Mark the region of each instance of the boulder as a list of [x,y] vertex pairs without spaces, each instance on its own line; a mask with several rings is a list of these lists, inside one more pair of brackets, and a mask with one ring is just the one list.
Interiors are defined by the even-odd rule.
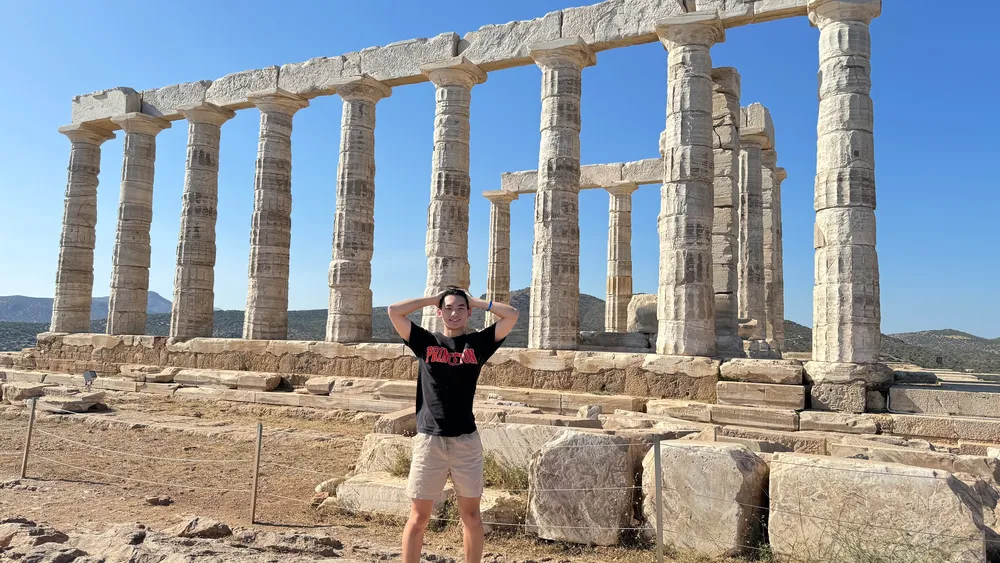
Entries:
[[47,385],[40,383],[9,382],[2,385],[2,396],[4,401],[13,405],[21,405],[26,399],[37,398],[43,396]]
[[965,563],[985,561],[982,507],[969,487],[948,472],[887,463],[783,453],[772,456],[769,491],[770,503],[768,532],[774,554],[809,560],[856,561],[893,560],[905,554],[905,560]]
[[393,434],[411,436],[415,435],[417,430],[415,406],[386,414],[379,417],[374,424],[374,433]]
[[205,517],[194,517],[167,530],[171,534],[178,537],[189,538],[195,538],[216,539],[226,537],[232,534],[231,528],[225,523]]
[[548,443],[532,458],[529,471],[528,525],[540,538],[581,544],[609,546],[619,544],[621,531],[617,528],[628,527],[631,514],[633,482],[629,462],[630,441],[624,438],[597,434],[576,433],[565,435]]
[[306,381],[305,389],[310,393],[320,395],[329,395],[334,385],[336,378],[328,376],[322,377],[313,377]]
[[657,334],[658,329],[657,310],[657,295],[653,294],[635,294],[632,297],[627,308],[627,332],[634,333]]
[[539,451],[547,443],[566,433],[579,432],[564,427],[506,423],[508,424],[483,424],[477,425],[485,454],[494,456],[497,461],[513,468],[528,470],[530,462],[534,453]]
[[[352,511],[369,514],[382,514],[404,518],[409,515],[412,500],[407,492],[407,479],[395,477],[385,472],[374,472],[355,476],[348,479],[337,488],[336,504],[342,508]],[[433,505],[433,517],[440,518],[444,516],[448,503],[453,501],[454,491],[449,480],[441,496]]]
[[[768,464],[741,444],[712,444],[693,442],[668,442],[661,446],[662,513],[665,542],[679,548],[694,551],[701,555],[714,558],[750,553],[761,541],[766,503]],[[643,461],[643,512],[647,526],[647,537],[655,537],[656,508],[654,451],[650,451]]]
[[67,412],[80,413],[85,412],[98,405],[103,401],[104,396],[104,392],[93,392],[89,393],[80,393],[64,395],[48,395],[44,396],[38,400],[38,408],[45,411],[52,412]]
[[386,434],[375,433],[366,435],[354,470],[356,474],[379,472],[390,472],[400,457],[410,458],[412,454],[412,438],[394,434]]

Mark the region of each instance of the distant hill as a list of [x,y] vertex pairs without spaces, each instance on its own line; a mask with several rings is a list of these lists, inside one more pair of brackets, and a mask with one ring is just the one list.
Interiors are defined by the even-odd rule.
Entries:
[[[49,323],[51,319],[53,302],[53,298],[40,298],[20,296],[0,296],[0,322],[39,323]],[[171,313],[171,302],[155,292],[149,291],[147,305],[147,313]],[[109,297],[94,297],[92,300],[91,319],[106,319],[108,312]]]

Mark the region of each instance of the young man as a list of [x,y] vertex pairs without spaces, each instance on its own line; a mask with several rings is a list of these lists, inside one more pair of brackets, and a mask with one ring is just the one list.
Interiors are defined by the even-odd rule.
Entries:
[[[402,555],[404,563],[419,563],[425,531],[431,518],[433,505],[440,497],[450,473],[457,496],[464,535],[465,563],[480,563],[483,551],[484,537],[480,513],[480,500],[483,490],[483,453],[472,410],[475,391],[482,364],[490,358],[513,328],[518,318],[518,311],[509,305],[475,299],[462,289],[450,288],[437,296],[407,300],[388,306],[388,314],[395,329],[419,360],[416,403],[417,435],[414,439],[408,491],[412,501],[411,512],[403,534]],[[436,306],[444,325],[443,333],[431,333],[407,319],[407,315],[429,306]],[[466,334],[467,321],[473,308],[482,308],[500,317],[498,322],[480,331]]]

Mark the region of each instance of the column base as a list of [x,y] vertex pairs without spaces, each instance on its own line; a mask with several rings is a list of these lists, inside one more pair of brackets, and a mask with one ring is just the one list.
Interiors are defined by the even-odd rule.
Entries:
[[804,364],[804,380],[809,390],[811,405],[810,409],[849,413],[882,412],[886,411],[886,397],[894,376],[893,372],[888,366],[878,363],[865,364],[809,361]]

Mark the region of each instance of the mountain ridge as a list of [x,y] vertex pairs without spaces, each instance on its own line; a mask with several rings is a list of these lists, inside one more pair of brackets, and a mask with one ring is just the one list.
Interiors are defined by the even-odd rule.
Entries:
[[[50,323],[54,298],[33,297],[18,295],[0,296],[0,322],[43,323]],[[149,291],[147,301],[147,314],[171,313],[171,302],[153,291]],[[91,319],[106,319],[109,306],[109,296],[92,298],[91,313]]]

